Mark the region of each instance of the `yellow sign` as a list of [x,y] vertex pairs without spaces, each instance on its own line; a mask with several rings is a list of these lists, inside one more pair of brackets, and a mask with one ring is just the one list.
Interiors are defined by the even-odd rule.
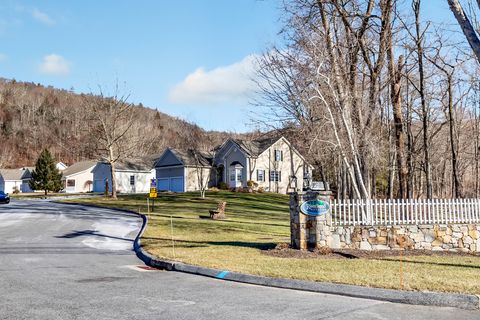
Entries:
[[157,198],[157,189],[155,188],[150,188],[150,192],[149,197],[152,198]]

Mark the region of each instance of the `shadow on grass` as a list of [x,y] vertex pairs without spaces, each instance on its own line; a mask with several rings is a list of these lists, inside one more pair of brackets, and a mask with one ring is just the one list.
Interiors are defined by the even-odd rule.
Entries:
[[[277,243],[263,242],[256,242],[234,241],[202,241],[180,240],[175,240],[175,247],[183,247],[187,248],[192,247],[197,247],[220,246],[228,246],[248,248],[252,248],[262,250],[270,250],[276,247]],[[167,238],[151,237],[144,237],[141,239],[148,240],[170,241],[172,240]]]
[[434,262],[422,261],[407,260],[403,259],[402,260],[398,259],[374,259],[376,260],[383,261],[387,261],[398,262],[416,264],[429,265],[433,265],[445,267],[469,268],[476,269],[480,269],[480,266],[451,263]]

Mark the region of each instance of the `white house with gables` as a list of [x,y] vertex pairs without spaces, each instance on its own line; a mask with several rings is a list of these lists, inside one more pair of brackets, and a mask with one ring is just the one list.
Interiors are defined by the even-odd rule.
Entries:
[[[152,169],[153,160],[149,159],[127,159],[127,160],[118,160],[115,165],[115,174],[117,186],[117,191],[120,193],[148,193],[150,188],[151,180],[155,178],[155,173]],[[93,192],[105,192],[108,181],[108,184],[109,193],[112,189],[112,184],[111,165],[106,161],[100,161],[93,170]]]
[[29,182],[32,178],[31,174],[32,168],[22,168],[20,169],[0,169],[0,191],[4,191],[6,193],[12,193],[16,191],[21,192],[33,192],[29,185]]

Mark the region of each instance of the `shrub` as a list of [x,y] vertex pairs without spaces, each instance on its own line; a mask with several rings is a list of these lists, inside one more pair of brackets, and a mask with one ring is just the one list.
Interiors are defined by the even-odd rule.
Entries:
[[250,187],[254,187],[254,188],[258,187],[258,183],[252,180],[248,180],[247,182],[247,186]]
[[15,187],[12,193],[15,194],[19,194],[20,192],[20,190],[16,187]]
[[218,188],[222,190],[227,190],[229,189],[227,184],[225,182],[221,182],[218,184]]
[[265,191],[264,187],[259,187],[257,190],[258,193],[264,193]]

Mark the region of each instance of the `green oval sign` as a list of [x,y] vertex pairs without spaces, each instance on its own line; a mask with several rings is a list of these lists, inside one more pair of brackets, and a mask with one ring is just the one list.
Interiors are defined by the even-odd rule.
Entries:
[[326,214],[329,211],[330,207],[329,203],[325,201],[320,200],[316,199],[318,200],[312,200],[304,202],[300,207],[300,211],[304,214],[311,216],[318,216]]

